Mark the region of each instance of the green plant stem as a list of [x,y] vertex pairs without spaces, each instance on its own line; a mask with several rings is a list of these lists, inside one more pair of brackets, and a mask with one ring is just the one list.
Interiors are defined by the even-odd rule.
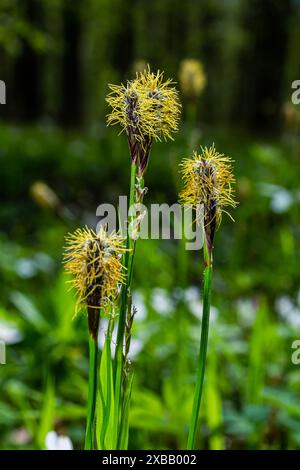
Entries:
[[117,442],[117,430],[114,425],[113,421],[115,417],[112,411],[114,407],[113,380],[113,372],[111,357],[111,343],[113,328],[113,317],[111,316],[108,324],[102,357],[103,361],[100,366],[100,375],[99,390],[103,408],[103,414],[101,417],[101,429],[100,436],[101,450],[109,449],[110,447],[106,447],[107,441],[111,443],[111,448],[114,450]]
[[[124,259],[124,266],[126,270],[127,276],[126,284],[122,287],[120,312],[118,324],[117,341],[116,351],[122,350],[125,326],[126,314],[127,301],[129,285],[129,278],[130,280],[129,269],[131,264],[132,252],[132,241],[130,237],[129,230],[127,230],[127,237],[126,248],[127,248]],[[136,168],[136,164],[132,164],[131,167],[130,190],[129,207],[133,206],[135,199],[135,186]],[[129,221],[129,224],[132,220],[132,217]]]
[[96,405],[97,385],[97,374],[98,352],[98,348],[97,341],[89,335],[89,368],[88,391],[88,404],[87,419],[84,450],[92,450],[94,446],[94,436],[95,414]]
[[[127,237],[126,250],[124,258],[124,266],[126,270],[126,284],[123,286],[121,294],[121,303],[118,323],[117,340],[115,358],[115,425],[119,430],[120,410],[122,408],[121,403],[123,368],[123,348],[127,307],[128,303],[128,296],[130,289],[132,276],[131,273],[131,269],[134,251],[133,249],[133,242],[131,239],[128,226],[127,233]],[[135,203],[135,191],[136,167],[136,163],[131,165],[129,209]],[[129,218],[129,225],[132,221],[132,217]]]
[[207,249],[207,245],[204,243],[204,260],[205,264],[204,275],[203,304],[202,320],[200,342],[200,346],[199,359],[196,382],[191,420],[188,439],[187,448],[189,450],[195,449],[195,444],[197,433],[198,424],[201,401],[204,379],[206,360],[208,339],[209,327],[210,306],[211,292],[212,271],[211,252]]

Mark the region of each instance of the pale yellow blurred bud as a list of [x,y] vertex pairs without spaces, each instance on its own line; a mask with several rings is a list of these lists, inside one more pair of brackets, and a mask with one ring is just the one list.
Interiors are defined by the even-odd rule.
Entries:
[[194,99],[200,96],[206,85],[207,81],[202,62],[198,60],[194,59],[186,59],[181,62],[179,70],[179,80],[180,84],[183,94],[189,98]]
[[47,184],[42,181],[37,181],[32,184],[30,189],[30,193],[35,202],[40,206],[44,208],[48,208],[55,209],[60,205],[59,199],[55,193]]

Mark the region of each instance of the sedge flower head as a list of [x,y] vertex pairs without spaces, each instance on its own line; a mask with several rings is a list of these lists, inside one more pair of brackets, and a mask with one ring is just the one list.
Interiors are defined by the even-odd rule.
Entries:
[[120,235],[114,232],[109,234],[106,228],[101,226],[100,231],[97,233],[87,227],[77,230],[66,237],[66,244],[64,258],[65,270],[72,275],[71,286],[75,288],[78,297],[77,310],[86,305],[89,311],[105,308],[113,303],[117,296],[120,285],[124,282],[124,276],[121,258],[124,248],[123,240]]
[[165,81],[161,72],[153,73],[149,68],[137,74],[135,79],[127,82],[127,85],[110,85],[111,93],[107,96],[107,101],[111,109],[107,121],[109,125],[119,124],[123,130],[132,135],[138,141],[142,142],[145,136],[157,140],[172,138],[172,133],[178,130],[178,125],[180,110],[180,105],[177,91],[174,87],[173,81],[169,79]]
[[201,61],[194,59],[186,59],[181,62],[179,72],[179,80],[180,84],[183,94],[190,98],[195,98],[199,96],[202,92],[206,85],[207,80],[205,74],[203,65]]
[[182,204],[196,209],[198,223],[204,222],[204,227],[209,243],[212,245],[215,230],[219,225],[221,221],[223,212],[228,213],[225,208],[229,206],[234,207],[238,204],[234,199],[233,189],[234,177],[232,170],[232,160],[217,151],[214,146],[201,148],[201,153],[194,152],[193,157],[188,159],[184,159],[181,165],[181,171],[184,183],[184,188],[179,196]]

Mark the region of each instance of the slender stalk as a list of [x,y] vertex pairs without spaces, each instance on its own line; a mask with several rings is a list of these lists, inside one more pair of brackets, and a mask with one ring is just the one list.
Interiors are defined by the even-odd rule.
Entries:
[[97,374],[98,352],[98,348],[97,341],[91,336],[89,336],[89,362],[88,403],[87,419],[84,450],[92,450],[94,446],[94,435],[95,413],[96,406],[97,384]]
[[100,383],[99,385],[100,397],[102,401],[103,411],[100,436],[101,450],[110,449],[115,449],[117,438],[117,430],[114,424],[115,417],[112,413],[112,409],[114,409],[113,382],[113,370],[111,356],[111,344],[113,328],[113,318],[112,315],[109,319],[109,323],[107,329],[102,358],[103,362],[100,366]]
[[[115,424],[119,430],[120,412],[122,408],[121,403],[122,387],[123,365],[123,348],[125,327],[127,306],[128,304],[128,295],[131,284],[131,269],[134,250],[132,250],[132,242],[129,231],[129,226],[127,232],[127,240],[126,247],[127,249],[125,253],[124,265],[126,272],[127,279],[125,284],[122,289],[120,310],[118,323],[117,340],[115,358]],[[132,162],[131,168],[130,187],[129,208],[135,203],[135,190],[136,168],[136,164]],[[129,219],[129,223],[133,220]]]
[[[125,254],[124,265],[126,269],[127,276],[127,280],[126,284],[122,287],[121,303],[119,319],[118,323],[117,342],[116,350],[122,349],[124,333],[125,326],[126,312],[127,300],[129,284],[129,268],[131,263],[132,251],[131,252],[132,245],[132,241],[130,237],[129,230],[127,230],[127,241],[126,246],[127,250]],[[136,164],[133,163],[131,166],[130,190],[129,207],[130,207],[134,204],[135,198],[135,186],[136,168]],[[129,224],[131,221],[129,219]]]
[[205,264],[204,275],[203,308],[200,342],[199,362],[198,366],[196,384],[193,404],[192,415],[189,432],[187,447],[189,451],[195,449],[195,444],[197,432],[200,408],[203,388],[205,370],[207,350],[209,327],[210,307],[212,272],[212,267],[211,252],[207,247],[206,243],[204,243],[204,260]]

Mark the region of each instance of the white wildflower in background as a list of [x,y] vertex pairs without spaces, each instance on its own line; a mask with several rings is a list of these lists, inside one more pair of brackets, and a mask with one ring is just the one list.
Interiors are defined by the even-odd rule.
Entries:
[[45,442],[47,451],[48,450],[73,450],[73,445],[71,439],[67,436],[58,435],[55,431],[50,431],[46,436]]
[[282,296],[277,299],[275,303],[275,307],[278,313],[290,326],[299,328],[300,324],[300,308],[294,304],[294,302],[287,296]]
[[[197,287],[193,286],[186,289],[185,288],[184,295],[184,299],[188,308],[193,315],[200,320],[201,320],[202,316],[202,313],[203,303],[200,296],[200,291]],[[215,306],[211,306],[210,313],[211,322],[215,322],[217,320],[218,310]]]
[[290,190],[281,186],[267,183],[260,183],[258,186],[259,190],[262,195],[270,198],[270,209],[275,213],[281,214],[286,212],[296,203],[300,201],[300,192],[296,190]]
[[203,306],[200,296],[200,291],[197,287],[193,286],[186,289],[185,288],[184,295],[184,299],[186,303],[188,308],[190,311],[196,318],[201,319],[202,315],[202,304]]
[[237,300],[236,304],[237,312],[240,322],[246,327],[248,327],[252,325],[254,321],[256,312],[257,310],[257,303],[254,299],[248,298],[241,298]]
[[164,316],[166,316],[170,314],[174,309],[174,304],[170,296],[170,295],[166,289],[158,288],[154,288],[152,291],[151,304],[153,309],[158,313]]
[[21,333],[16,326],[12,323],[11,323],[1,320],[0,323],[0,340],[4,341],[7,345],[14,344],[16,344],[22,341],[23,337]]

